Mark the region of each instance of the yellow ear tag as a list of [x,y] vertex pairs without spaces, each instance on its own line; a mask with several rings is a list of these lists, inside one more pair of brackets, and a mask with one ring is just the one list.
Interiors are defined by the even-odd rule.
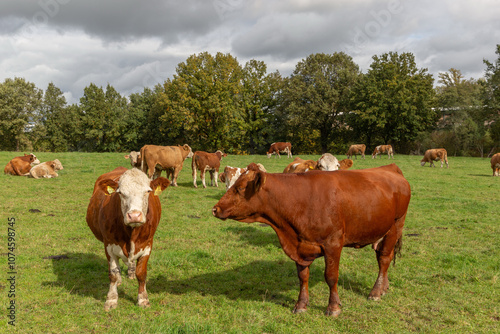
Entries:
[[155,196],[159,196],[161,194],[162,190],[161,191],[161,186],[157,186],[155,189],[154,194]]
[[309,166],[309,169],[313,170],[315,168],[313,166]]
[[115,190],[115,189],[110,186],[107,186],[107,195],[109,196],[116,191]]

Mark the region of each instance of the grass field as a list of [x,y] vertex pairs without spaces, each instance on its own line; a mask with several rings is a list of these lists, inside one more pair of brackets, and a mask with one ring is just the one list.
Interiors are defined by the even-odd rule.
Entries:
[[[379,271],[372,247],[343,250],[340,266],[339,295],[342,302],[342,314],[337,318],[324,317],[329,291],[323,277],[324,261],[318,258],[311,266],[310,303],[307,313],[296,315],[291,313],[299,292],[295,264],[281,250],[277,237],[270,227],[215,219],[210,210],[226,190],[224,186],[193,189],[190,158],[186,161],[176,188],[170,186],[161,196],[163,212],[148,267],[148,290],[151,307],[145,310],[136,306],[137,281],[125,279],[119,289],[118,309],[106,313],[103,308],[109,284],[104,248],[87,227],[85,215],[95,180],[98,176],[119,166],[131,167],[120,153],[35,153],[42,162],[58,158],[64,166],[57,179],[33,179],[0,175],[1,229],[0,301],[1,317],[0,332],[9,333],[366,333],[489,333],[498,332],[500,327],[500,193],[500,178],[493,178],[488,159],[449,157],[450,169],[422,167],[418,164],[421,157],[396,155],[394,162],[402,169],[412,188],[412,195],[404,232],[402,256],[389,271],[390,291],[380,302],[366,300]],[[286,158],[276,159],[263,156],[227,156],[221,164],[242,167],[251,162],[260,162],[271,172],[281,172],[291,160]],[[8,223],[15,217],[15,298],[8,298],[11,286],[8,262]],[[354,160],[354,170],[387,164],[387,156],[380,159]],[[8,325],[8,310],[11,300],[15,300],[15,327]],[[2,167],[17,153],[0,152]],[[300,156],[316,159],[320,156]]]

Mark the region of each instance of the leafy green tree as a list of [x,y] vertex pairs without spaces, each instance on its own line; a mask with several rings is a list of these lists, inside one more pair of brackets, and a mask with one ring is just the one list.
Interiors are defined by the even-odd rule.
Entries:
[[34,83],[27,82],[24,78],[17,77],[13,79],[7,78],[0,86],[0,148],[3,150],[12,150],[19,151],[22,149],[31,149],[32,145],[29,139],[29,133],[38,121],[40,116],[39,114],[42,101],[42,91],[36,87]]
[[297,64],[295,70],[287,81],[283,91],[285,112],[289,115],[288,125],[296,132],[292,140],[299,151],[304,151],[313,144],[313,151],[326,152],[332,141],[342,141],[342,134],[345,130],[344,118],[350,110],[350,101],[352,88],[358,79],[360,74],[359,68],[347,54],[341,53],[328,54],[320,53],[311,55]]
[[146,87],[142,93],[135,93],[130,95],[127,111],[125,115],[126,130],[124,133],[124,141],[125,145],[128,150],[134,150],[138,151],[141,147],[149,142],[147,134],[150,127],[151,132],[158,132],[158,119],[153,119],[149,122],[147,121],[153,106],[155,98],[155,94],[153,90]]
[[500,44],[497,44],[496,49],[496,53],[498,57],[494,63],[487,60],[483,61],[486,66],[485,79],[486,77],[484,103],[486,106],[486,112],[485,121],[489,127],[489,132],[494,143],[494,146],[491,151],[490,155],[494,153],[497,148],[500,147]]
[[393,51],[379,56],[374,56],[370,68],[356,87],[354,97],[354,108],[349,124],[357,131],[360,138],[364,137],[367,146],[371,147],[374,140],[391,143],[402,151],[408,150],[410,144],[418,135],[419,131],[426,131],[432,128],[437,120],[437,114],[432,110],[434,98],[433,79],[431,74],[427,73],[427,69],[417,69],[413,54],[409,53],[398,54]]

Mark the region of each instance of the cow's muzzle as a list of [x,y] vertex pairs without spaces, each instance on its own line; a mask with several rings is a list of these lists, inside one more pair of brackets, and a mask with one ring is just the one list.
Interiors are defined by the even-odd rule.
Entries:
[[225,217],[221,217],[222,211],[219,206],[217,206],[217,205],[213,207],[212,212],[214,217],[224,220],[226,219]]
[[127,212],[126,223],[126,224],[130,226],[135,227],[139,226],[145,223],[145,221],[144,216],[142,212],[138,210],[134,210]]

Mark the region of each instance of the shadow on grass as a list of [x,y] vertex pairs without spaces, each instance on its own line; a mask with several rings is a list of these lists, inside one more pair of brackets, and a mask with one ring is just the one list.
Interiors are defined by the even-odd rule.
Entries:
[[268,245],[273,245],[277,247],[277,248],[281,248],[278,237],[274,231],[271,227],[265,224],[259,224],[259,226],[264,226],[266,229],[260,229],[256,227],[252,226],[230,227],[224,229],[229,232],[238,236],[240,240],[254,246],[264,247]]

